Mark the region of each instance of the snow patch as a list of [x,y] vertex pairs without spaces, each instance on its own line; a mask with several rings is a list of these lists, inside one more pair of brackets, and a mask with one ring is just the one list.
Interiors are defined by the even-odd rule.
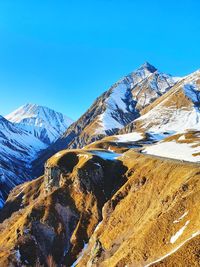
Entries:
[[193,103],[198,103],[200,100],[200,91],[198,89],[195,84],[185,84],[183,87],[185,94]]
[[176,242],[176,241],[183,233],[183,232],[186,228],[190,221],[188,220],[182,228],[174,235],[170,238],[170,243],[172,243],[172,244]]
[[131,142],[138,141],[143,139],[143,137],[142,133],[137,132],[133,132],[131,133],[120,135],[112,136],[118,139],[116,140],[119,142]]
[[19,249],[15,251],[15,255],[17,262],[20,262],[21,260],[21,255]]
[[109,151],[101,151],[93,150],[95,151],[91,151],[91,153],[100,157],[106,160],[114,160],[121,156],[121,154],[116,153]]
[[188,211],[185,212],[185,213],[176,220],[173,221],[173,223],[179,223],[188,213]]
[[180,136],[178,140],[181,140],[179,141],[184,140],[185,140],[185,135],[181,135],[183,136]]

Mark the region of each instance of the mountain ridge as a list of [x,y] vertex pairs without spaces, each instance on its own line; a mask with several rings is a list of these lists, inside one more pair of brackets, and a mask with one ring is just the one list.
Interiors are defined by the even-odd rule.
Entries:
[[47,107],[35,104],[27,103],[4,117],[8,119],[8,120],[14,123],[19,127],[31,133],[38,138],[43,142],[48,145],[54,142],[69,126],[72,122],[74,121],[61,113]]

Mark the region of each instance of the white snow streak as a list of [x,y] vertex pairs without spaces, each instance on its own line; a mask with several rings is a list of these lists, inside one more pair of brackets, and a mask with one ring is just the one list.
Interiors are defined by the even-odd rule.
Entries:
[[143,137],[142,133],[137,132],[133,132],[131,133],[120,135],[112,136],[118,139],[116,140],[119,142],[131,142],[138,141],[143,139]]
[[170,238],[170,243],[172,243],[172,244],[176,242],[176,241],[183,233],[183,232],[189,223],[191,221],[188,220],[182,228],[178,231],[177,232],[177,233]]
[[188,213],[188,211],[185,212],[185,213],[176,220],[173,221],[173,223],[179,223]]

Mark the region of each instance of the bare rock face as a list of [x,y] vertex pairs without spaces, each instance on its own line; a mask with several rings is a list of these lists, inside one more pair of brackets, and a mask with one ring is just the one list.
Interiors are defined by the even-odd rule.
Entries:
[[102,167],[98,165],[95,164],[91,170],[91,165],[88,165],[83,168],[77,170],[75,176],[75,183],[80,185],[79,188],[84,191],[90,191],[88,192],[95,190],[95,187],[98,187],[102,189],[103,191],[104,179],[104,172]]
[[61,169],[60,171],[59,167],[48,167],[46,164],[45,168],[44,177],[44,182],[46,191],[49,192],[53,190],[53,188],[58,188],[60,184],[61,174]]

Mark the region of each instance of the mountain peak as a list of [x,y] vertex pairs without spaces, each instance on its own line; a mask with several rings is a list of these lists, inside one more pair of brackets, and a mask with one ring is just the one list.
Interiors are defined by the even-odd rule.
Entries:
[[158,68],[156,68],[148,62],[147,61],[145,62],[141,65],[139,69],[145,69],[152,73],[153,73],[158,70],[156,69]]
[[27,111],[31,112],[29,111],[36,112],[38,110],[44,109],[49,110],[53,110],[47,107],[32,103],[27,103],[18,108],[18,110],[23,110]]
[[74,121],[72,120],[63,114],[45,106],[43,106],[36,104],[30,103],[26,103],[11,113],[6,116],[7,119],[17,123],[21,122],[24,119],[32,117],[39,117],[42,119],[47,116],[55,116],[56,114],[63,117],[72,123]]
[[134,83],[134,85],[137,83],[141,82],[142,80],[147,78],[148,77],[152,74],[156,72],[157,70],[154,66],[147,62],[143,62],[145,63],[143,64],[138,68],[129,74],[128,77],[133,79]]
[[27,103],[11,113],[5,117],[6,119],[14,123],[18,124],[18,127],[20,127],[31,133],[41,140],[45,143],[49,144],[53,142],[61,135],[65,132],[65,130],[74,122],[71,119],[59,112],[54,111],[54,110],[47,107],[35,104]]

